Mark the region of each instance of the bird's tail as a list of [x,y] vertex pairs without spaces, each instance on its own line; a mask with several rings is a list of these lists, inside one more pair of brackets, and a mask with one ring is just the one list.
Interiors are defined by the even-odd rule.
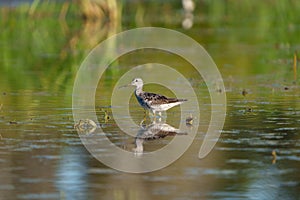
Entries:
[[188,100],[186,99],[178,99],[174,98],[170,98],[166,100],[169,100],[166,102],[171,103],[179,103],[177,102],[182,103]]
[[179,102],[183,102],[188,101],[188,99],[178,99]]

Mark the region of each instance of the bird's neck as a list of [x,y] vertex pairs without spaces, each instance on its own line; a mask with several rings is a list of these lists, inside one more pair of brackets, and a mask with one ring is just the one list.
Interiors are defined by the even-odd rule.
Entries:
[[143,86],[137,86],[135,91],[136,95],[138,95],[142,93],[143,93]]

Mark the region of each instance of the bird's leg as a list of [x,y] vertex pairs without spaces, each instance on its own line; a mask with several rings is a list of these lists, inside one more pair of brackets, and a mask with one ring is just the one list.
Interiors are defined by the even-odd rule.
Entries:
[[158,112],[158,118],[159,122],[161,122],[162,114],[161,112]]
[[152,115],[155,119],[156,114],[155,110],[152,110]]
[[[155,121],[156,117],[156,113],[155,110],[152,110],[152,117],[151,115],[152,120],[150,121]],[[150,111],[149,114],[150,116]]]
[[147,115],[147,111],[148,110],[144,109],[144,114],[143,121],[146,121]]
[[140,123],[140,127],[143,127],[143,123],[145,122],[147,117],[147,112],[145,108],[144,111],[144,115],[142,121]]
[[143,127],[143,125],[146,120],[146,118],[144,118],[140,123],[140,127]]

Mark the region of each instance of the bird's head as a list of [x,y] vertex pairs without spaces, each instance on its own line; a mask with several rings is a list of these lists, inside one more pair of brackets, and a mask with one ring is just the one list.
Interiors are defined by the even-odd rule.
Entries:
[[133,81],[131,83],[132,86],[136,86],[139,87],[143,86],[143,80],[140,78],[137,78],[133,79]]

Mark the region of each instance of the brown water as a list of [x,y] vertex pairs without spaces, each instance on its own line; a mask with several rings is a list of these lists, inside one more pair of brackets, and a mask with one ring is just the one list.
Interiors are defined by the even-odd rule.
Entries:
[[[103,165],[86,151],[73,127],[72,114],[69,102],[65,100],[65,95],[49,93],[40,91],[9,91],[2,95],[1,100],[10,99],[1,110],[1,183],[0,188],[1,199],[86,199],[90,198],[111,199],[235,199],[296,199],[298,195],[300,177],[298,172],[300,157],[299,115],[300,111],[294,106],[299,104],[299,88],[296,86],[286,91],[279,86],[275,91],[264,92],[264,97],[252,98],[254,92],[243,97],[239,90],[228,92],[228,112],[223,132],[214,150],[204,159],[200,160],[197,156],[203,137],[203,133],[199,132],[194,143],[180,159],[168,167],[156,172],[135,175],[118,172]],[[130,147],[134,146],[134,140],[121,134],[117,126],[111,120],[106,123],[108,132],[113,135],[114,142]],[[145,142],[145,150],[159,148],[163,144],[168,142],[170,138],[166,138]],[[137,107],[133,107],[134,119],[142,119],[143,111]],[[19,96],[28,96],[29,100],[20,102],[16,105]],[[270,90],[266,86],[256,87],[252,90]],[[273,149],[278,154],[275,162],[272,154]],[[36,107],[34,101],[43,102],[42,106]],[[102,119],[103,113],[99,111],[99,118]],[[175,109],[173,117],[179,111]],[[252,111],[248,110],[251,105]]]
[[[2,21],[2,28],[0,45],[2,58],[0,64],[0,199],[114,199],[118,200],[155,199],[299,199],[300,183],[300,97],[299,77],[295,82],[292,68],[294,51],[299,49],[299,26],[293,6],[288,4],[290,11],[278,9],[273,16],[273,9],[266,6],[259,7],[259,16],[253,16],[251,10],[244,9],[240,12],[223,11],[228,16],[219,19],[214,10],[220,7],[210,5],[206,5],[205,13],[196,14],[194,28],[187,30],[181,29],[181,23],[168,17],[173,16],[171,11],[176,8],[176,3],[171,4],[173,8],[165,4],[162,16],[153,19],[148,16],[157,16],[160,7],[155,4],[145,15],[144,26],[154,25],[174,28],[192,37],[201,43],[216,62],[224,79],[227,98],[227,116],[221,137],[212,152],[206,158],[199,160],[198,154],[205,132],[210,104],[207,88],[185,61],[179,58],[175,59],[161,52],[156,57],[151,51],[146,58],[140,56],[130,55],[117,61],[100,81],[96,95],[96,109],[100,124],[114,143],[125,149],[131,150],[135,147],[134,138],[124,134],[117,126],[111,113],[110,102],[111,92],[116,82],[129,67],[152,61],[183,66],[182,70],[196,89],[201,101],[201,111],[200,126],[193,144],[181,158],[166,168],[151,173],[137,174],[122,173],[107,167],[96,159],[86,150],[74,128],[72,112],[72,89],[77,70],[85,55],[84,51],[89,52],[95,30],[69,19],[69,31],[57,19],[45,18],[32,21],[32,18],[23,18],[20,14]],[[149,151],[160,148],[168,143],[174,136],[144,142],[144,150]],[[137,124],[143,119],[143,112],[133,97],[130,103],[130,115]],[[124,4],[123,30],[136,27],[129,6]],[[168,111],[167,123],[178,129],[179,107]],[[171,96],[171,92],[162,87],[148,85],[145,89]],[[144,6],[133,3],[132,10],[137,5],[142,11]],[[105,121],[104,109],[111,118]],[[277,17],[276,13],[286,13],[286,16]],[[248,92],[244,97],[242,90]],[[177,8],[176,17],[181,9]],[[282,5],[275,8],[287,8]],[[19,37],[19,32],[23,32],[23,36]],[[134,134],[139,131],[133,128]],[[274,150],[277,156],[271,155]],[[261,23],[256,23],[258,17]],[[181,85],[175,82],[180,89]],[[72,41],[76,43],[74,48]]]

